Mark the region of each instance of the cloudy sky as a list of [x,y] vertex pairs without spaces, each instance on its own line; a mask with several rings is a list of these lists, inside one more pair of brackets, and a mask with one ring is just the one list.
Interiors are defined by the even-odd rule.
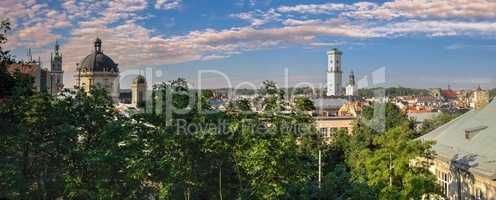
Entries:
[[[153,70],[153,82],[184,77],[192,83],[197,85],[198,72],[202,70],[217,70],[227,75],[234,85],[248,80],[256,85],[267,78],[283,84],[286,72],[290,86],[302,81],[317,84],[325,82],[326,51],[336,47],[343,51],[343,70],[347,73],[352,69],[361,78],[382,67],[386,67],[388,84],[422,88],[437,87],[473,88],[480,84],[484,87],[496,87],[496,0],[395,0],[391,1],[283,0],[123,0],[116,1],[80,0],[0,0],[0,18],[9,18],[14,25],[7,46],[19,58],[25,58],[27,48],[31,48],[35,57],[40,57],[47,67],[50,54],[57,39],[60,43],[64,58],[65,84],[71,86],[76,63],[92,51],[93,42],[98,35],[103,41],[103,51],[117,62],[124,75],[122,88],[128,87],[130,79],[126,74],[132,74],[138,69]],[[224,87],[227,82],[219,75],[211,74],[205,77],[202,84],[211,87]]]

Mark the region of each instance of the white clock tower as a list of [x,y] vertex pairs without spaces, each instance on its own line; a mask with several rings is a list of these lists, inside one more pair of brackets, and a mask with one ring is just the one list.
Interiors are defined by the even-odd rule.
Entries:
[[327,96],[339,96],[341,95],[342,85],[342,79],[341,62],[341,58],[342,52],[335,48],[332,50],[327,52],[328,58],[327,82]]

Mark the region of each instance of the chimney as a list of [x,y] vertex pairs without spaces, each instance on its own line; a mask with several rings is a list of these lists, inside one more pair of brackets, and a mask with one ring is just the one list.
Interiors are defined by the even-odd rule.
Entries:
[[476,127],[465,129],[465,139],[469,140],[476,136],[479,132],[483,130],[489,128],[486,126],[476,126]]

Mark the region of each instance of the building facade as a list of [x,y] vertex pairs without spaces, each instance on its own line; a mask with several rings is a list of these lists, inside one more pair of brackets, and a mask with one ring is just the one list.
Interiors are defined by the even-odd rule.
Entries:
[[76,89],[81,89],[88,93],[93,89],[91,88],[97,87],[105,89],[114,102],[119,102],[120,85],[119,82],[119,69],[117,64],[108,56],[103,53],[102,48],[102,42],[98,37],[94,43],[94,52],[85,57],[81,62],[77,68],[77,72],[75,76],[76,83],[75,86]]
[[444,198],[452,200],[492,200],[496,199],[496,153],[494,146],[496,139],[496,103],[494,101],[478,109],[474,109],[450,122],[419,138],[425,141],[433,141],[436,143],[431,147],[435,153],[435,157],[432,161],[432,166],[428,169],[437,176]]
[[146,99],[146,95],[147,85],[145,77],[141,75],[138,75],[133,81],[131,87],[131,93],[132,99],[131,103],[136,106],[139,107],[145,106],[144,105]]
[[341,60],[342,52],[335,48],[334,49],[328,52],[327,51],[328,59],[327,81],[327,96],[339,96],[343,94],[341,92],[342,88],[342,77],[341,64]]
[[489,91],[483,90],[482,90],[480,86],[473,92],[471,106],[474,109],[479,110],[489,103],[490,99],[490,96]]
[[33,79],[33,86],[35,91],[40,92],[48,92],[51,90],[49,82],[51,81],[50,72],[46,69],[42,68],[40,62],[34,61],[33,60],[26,62],[22,62],[10,64],[7,68],[7,71],[12,74],[18,72],[25,75],[31,76]]

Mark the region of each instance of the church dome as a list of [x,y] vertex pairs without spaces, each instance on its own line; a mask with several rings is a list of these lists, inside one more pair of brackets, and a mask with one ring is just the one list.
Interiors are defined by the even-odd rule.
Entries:
[[101,49],[101,41],[98,37],[95,42],[95,51],[84,58],[81,62],[80,66],[83,71],[96,72],[119,72],[118,65],[108,56],[103,53]]

